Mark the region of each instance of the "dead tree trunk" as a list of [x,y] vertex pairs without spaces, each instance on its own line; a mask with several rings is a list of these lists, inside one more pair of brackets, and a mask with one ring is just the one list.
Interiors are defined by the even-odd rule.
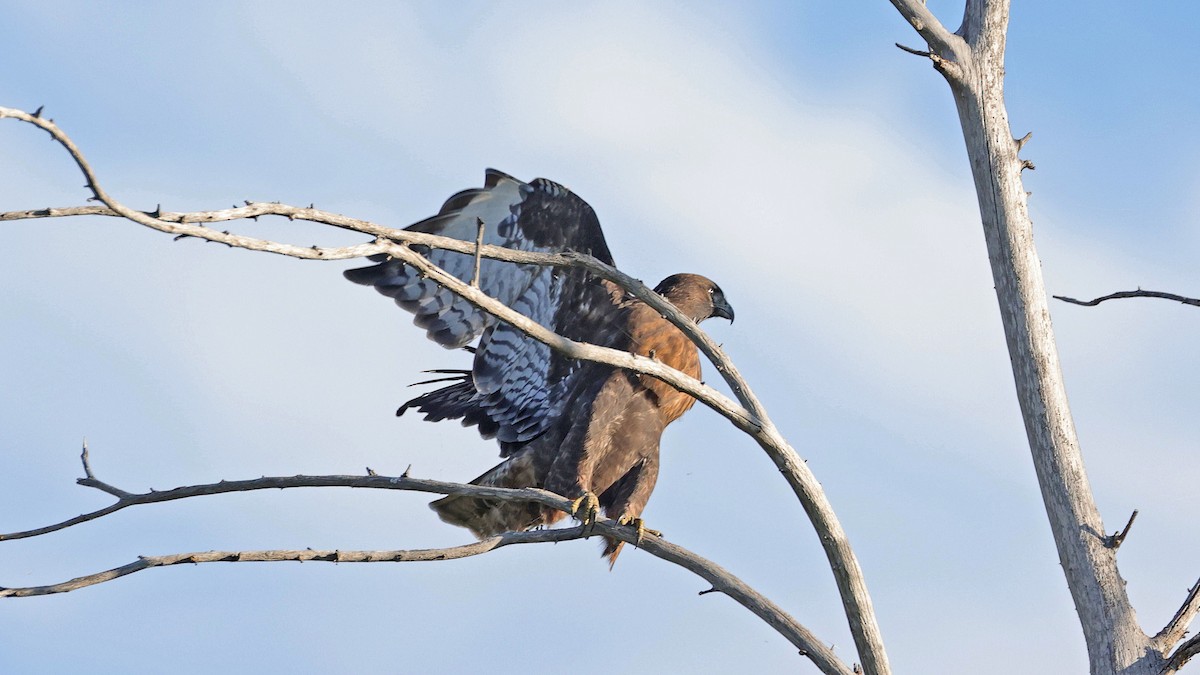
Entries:
[[974,181],[1016,388],[1038,479],[1060,560],[1084,632],[1092,673],[1129,675],[1173,672],[1177,664],[1165,655],[1182,635],[1148,637],[1137,622],[1116,563],[1117,540],[1107,536],[1088,483],[1062,377],[1039,260],[1034,244],[1021,171],[1034,165],[1018,155],[1028,137],[1014,139],[1003,100],[1005,42],[1009,15],[1009,0],[968,0],[961,27],[954,34],[947,31],[922,3],[912,0],[891,1],[927,43],[929,51],[903,49],[929,58],[950,85],[961,122]]

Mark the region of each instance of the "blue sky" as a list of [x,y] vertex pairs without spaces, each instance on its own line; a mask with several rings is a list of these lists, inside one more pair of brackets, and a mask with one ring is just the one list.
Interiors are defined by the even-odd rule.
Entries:
[[[617,4],[376,3],[334,10],[317,3],[5,3],[0,12],[0,106],[46,109],[83,147],[111,194],[138,208],[213,209],[248,199],[307,204],[400,227],[433,213],[450,193],[480,184],[484,167],[564,182],[596,207],[619,265],[649,283],[681,270],[717,278],[739,313],[736,325],[709,324],[827,490],[861,558],[896,672],[1082,672],[1086,654],[1041,506],[1017,408],[957,117],[945,85],[928,64],[891,46],[920,44],[887,1],[865,3]],[[391,416],[423,368],[459,366],[461,358],[430,343],[385,299],[341,280],[342,263],[302,262],[169,238],[124,222],[83,220],[6,223],[0,230],[0,383],[0,531],[32,528],[108,504],[106,495],[77,486],[79,441],[87,436],[98,476],[131,491],[254,476],[363,471],[466,480],[496,462],[495,448],[460,427]],[[402,672],[616,672],[816,672],[780,637],[687,573],[632,550],[610,574],[591,542],[508,550],[456,563],[414,565],[218,565],[150,571],[67,595],[0,603],[0,669],[7,673],[373,669]],[[1026,183],[1049,292],[1086,297],[1139,286],[1196,296],[1200,169],[1196,134],[1197,7],[1097,2],[1084,9],[1016,2],[1009,37],[1007,101],[1016,136],[1033,130]],[[1119,560],[1144,629],[1158,631],[1200,573],[1195,490],[1199,313],[1167,302],[1127,301],[1091,309],[1052,305],[1066,379],[1093,487],[1110,532],[1142,510]],[[438,522],[420,495],[318,490],[224,496],[137,509],[48,537],[2,544],[0,586],[44,584],[126,563],[138,555],[209,549],[431,547],[465,543],[467,534]],[[708,410],[695,410],[668,431],[648,523],[766,592],[851,661],[851,642],[822,553],[790,492],[761,450]],[[65,153],[32,128],[0,123],[0,210],[80,204],[87,194]],[[263,221],[238,230],[298,243],[349,243],[362,239],[297,223]],[[930,8],[955,27],[962,5],[930,0]]]

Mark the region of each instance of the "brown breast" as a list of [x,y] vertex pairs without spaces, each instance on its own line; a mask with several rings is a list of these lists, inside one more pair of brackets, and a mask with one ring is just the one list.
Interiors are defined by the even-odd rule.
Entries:
[[[684,336],[682,332],[650,307],[639,302],[631,310],[629,321],[631,343],[629,350],[637,354],[658,360],[698,380],[701,375],[699,354],[694,344]],[[640,383],[649,390],[657,400],[664,427],[681,416],[695,404],[694,398],[653,377],[639,375]]]

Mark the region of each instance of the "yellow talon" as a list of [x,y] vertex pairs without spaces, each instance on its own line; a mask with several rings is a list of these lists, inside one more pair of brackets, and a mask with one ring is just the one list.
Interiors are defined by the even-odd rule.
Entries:
[[587,532],[588,533],[598,517],[600,505],[597,496],[591,492],[586,492],[571,503],[571,515],[582,523],[585,529],[585,537]]
[[655,536],[661,537],[663,533],[646,527],[643,520],[639,517],[621,516],[618,520],[618,524],[630,526],[636,528],[637,534],[635,547],[640,547],[646,533],[649,533]]

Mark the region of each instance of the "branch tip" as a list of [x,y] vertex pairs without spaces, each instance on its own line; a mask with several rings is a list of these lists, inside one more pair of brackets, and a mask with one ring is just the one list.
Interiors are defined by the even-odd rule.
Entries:
[[1139,512],[1137,509],[1134,509],[1124,528],[1107,538],[1106,545],[1107,547],[1115,550],[1119,548],[1127,536]]
[[912,48],[899,43],[894,43],[896,47],[908,53],[927,58],[932,58],[931,52]]
[[86,438],[84,438],[82,444],[81,460],[86,478],[95,480],[94,474],[90,465],[89,450]]

